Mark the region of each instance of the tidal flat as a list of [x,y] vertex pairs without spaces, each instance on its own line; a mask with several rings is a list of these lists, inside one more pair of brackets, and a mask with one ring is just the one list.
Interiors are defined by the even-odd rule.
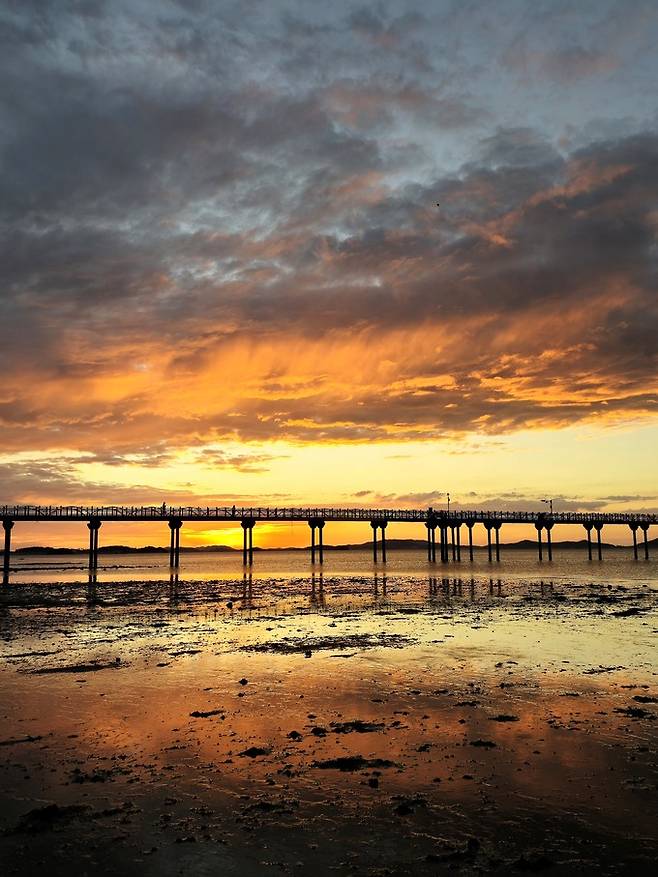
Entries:
[[436,574],[371,572],[183,580],[103,580],[95,583],[18,581],[4,588],[0,601],[0,856],[4,874],[226,874],[401,875],[457,873],[651,874],[658,854],[658,692],[656,563],[650,562],[628,580],[614,576],[614,566],[593,566],[587,574],[550,578],[551,569],[491,578],[482,567]]

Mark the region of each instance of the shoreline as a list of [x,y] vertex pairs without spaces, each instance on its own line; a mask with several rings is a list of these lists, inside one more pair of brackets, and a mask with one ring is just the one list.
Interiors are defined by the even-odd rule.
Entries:
[[[90,549],[84,547],[78,548],[59,546],[24,546],[14,549],[9,553],[13,556],[48,555],[86,555]],[[101,545],[98,549],[98,554],[170,554],[169,546],[145,546]],[[387,551],[417,550],[427,551],[427,540],[406,539],[388,539],[387,544]],[[203,546],[180,546],[180,553],[242,553],[242,548],[223,545],[207,545]],[[327,544],[323,546],[324,551],[372,551],[372,540],[363,543]],[[500,542],[500,549],[537,551],[537,543],[532,540],[521,540],[514,542]],[[587,540],[567,540],[553,542],[553,550],[587,550]],[[260,547],[254,544],[253,551],[261,553],[272,552],[309,552],[312,546]],[[633,551],[633,545],[602,542],[601,548],[607,550]],[[474,551],[488,551],[486,544],[473,544]],[[658,538],[647,541],[650,549],[658,547]],[[468,546],[462,545],[460,550],[468,552]]]

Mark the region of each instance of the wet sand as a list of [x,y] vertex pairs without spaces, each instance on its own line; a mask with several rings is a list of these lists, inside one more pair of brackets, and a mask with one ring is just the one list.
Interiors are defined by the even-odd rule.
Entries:
[[0,599],[0,859],[6,874],[341,874],[524,873],[652,874],[658,851],[658,663],[656,656],[658,593],[641,585],[544,583],[365,575],[348,579],[337,577],[180,583],[10,586]]

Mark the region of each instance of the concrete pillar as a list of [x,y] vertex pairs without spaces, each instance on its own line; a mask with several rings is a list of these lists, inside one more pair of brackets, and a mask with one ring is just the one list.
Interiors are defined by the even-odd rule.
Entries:
[[549,562],[552,562],[552,548],[551,531],[554,525],[553,521],[549,521],[545,523],[545,527],[547,535],[547,542],[548,558]]
[[456,539],[457,561],[461,563],[461,535],[460,537],[462,521],[458,521],[455,528],[456,534]]
[[629,525],[632,533],[633,543],[633,548],[634,560],[638,561],[638,554],[637,535],[638,523],[632,523]]
[[446,524],[442,524],[441,529],[441,559],[443,563],[449,563],[449,554],[448,533],[448,529]]
[[538,558],[541,563],[543,560],[543,556],[542,535],[543,523],[538,522],[534,524],[537,531],[538,547]]
[[640,526],[643,531],[644,550],[645,560],[649,561],[649,554],[648,535],[649,523],[642,523]]
[[602,549],[601,534],[603,526],[602,522],[597,522],[593,525],[597,535],[597,542],[598,560],[601,561],[602,559]]
[[382,520],[378,523],[380,524],[381,534],[382,557],[382,561],[385,565],[386,561],[386,534],[387,520]]
[[325,524],[325,520],[318,519],[317,524],[318,529],[319,547],[319,562],[321,566],[323,563],[323,531]]
[[491,564],[492,560],[492,552],[491,529],[491,522],[485,522],[484,525],[487,531],[487,540],[488,556],[488,560]]
[[88,568],[90,572],[94,570],[94,533],[92,524],[89,521],[87,524],[89,531],[89,539],[88,562]]
[[90,533],[89,552],[89,570],[93,572],[97,569],[98,565],[99,532],[102,521],[98,518],[92,518],[87,524]]
[[432,563],[432,528],[429,522],[425,522],[427,537],[427,557],[428,563]]
[[430,530],[430,537],[431,557],[431,561],[436,564],[436,524],[433,524]]
[[15,522],[10,519],[3,519],[4,539],[3,566],[3,584],[8,584],[9,580],[10,568],[11,536],[11,532]]
[[473,522],[467,523],[469,538],[469,557],[471,563],[474,559],[473,552]]
[[251,518],[243,518],[241,521],[241,526],[243,530],[243,566],[253,565],[253,530],[255,523],[255,519]]
[[592,525],[593,524],[589,523],[584,525],[587,535],[588,558],[591,562],[592,558],[592,552],[591,535]]
[[501,523],[497,522],[498,523],[494,523],[495,537],[496,561],[500,563],[500,547],[499,534]]
[[168,524],[170,531],[170,567],[177,570],[180,565],[180,530],[182,526],[182,520],[179,518],[170,518]]
[[310,519],[308,522],[311,532],[311,562],[314,566],[315,562],[315,554],[316,532],[316,523],[314,519]]
[[374,520],[370,521],[373,532],[373,561],[376,565],[378,559],[377,550],[377,522]]
[[451,550],[452,556],[452,561],[455,562],[457,558],[456,557],[456,541],[455,528],[453,524],[450,527]]

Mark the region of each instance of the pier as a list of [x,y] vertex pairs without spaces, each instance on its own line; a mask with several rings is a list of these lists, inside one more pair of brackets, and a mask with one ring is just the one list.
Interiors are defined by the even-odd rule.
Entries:
[[82,522],[89,528],[89,569],[91,574],[98,568],[99,534],[103,523],[108,521],[161,522],[170,530],[170,565],[174,570],[180,567],[180,531],[186,522],[239,522],[243,531],[243,565],[252,567],[254,560],[254,531],[260,521],[307,522],[310,530],[310,557],[312,563],[324,564],[324,527],[331,522],[362,521],[372,528],[373,562],[386,564],[386,527],[391,522],[416,523],[426,531],[428,564],[437,563],[437,535],[439,548],[438,559],[442,564],[462,562],[462,534],[464,526],[468,532],[468,560],[473,563],[473,528],[479,524],[486,530],[488,562],[499,562],[501,557],[500,533],[503,525],[528,524],[535,526],[538,560],[553,559],[553,529],[559,525],[572,524],[582,525],[586,534],[588,559],[593,560],[595,538],[597,560],[603,560],[602,533],[604,527],[621,526],[630,528],[633,539],[632,547],[635,561],[640,557],[638,530],[642,537],[642,553],[645,560],[649,559],[649,527],[658,524],[658,515],[638,513],[600,513],[467,510],[340,508],[276,507],[171,507],[164,504],[148,506],[54,506],[8,505],[0,506],[0,516],[4,533],[3,584],[9,581],[12,531],[22,522]]

